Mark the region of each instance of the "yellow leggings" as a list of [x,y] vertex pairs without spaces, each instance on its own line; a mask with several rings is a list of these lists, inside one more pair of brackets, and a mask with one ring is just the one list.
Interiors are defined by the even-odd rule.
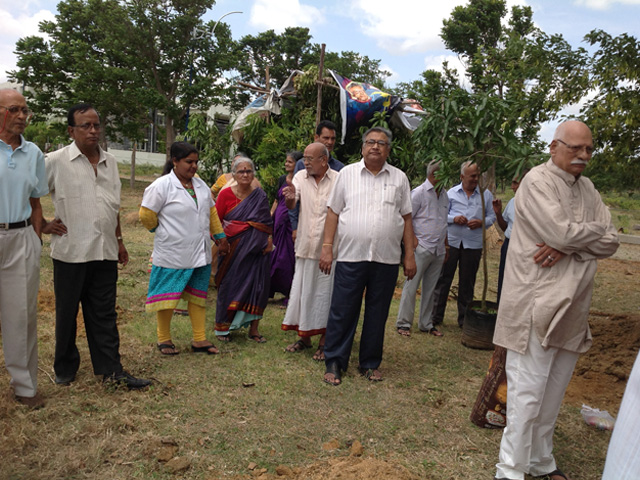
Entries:
[[[192,326],[193,336],[193,341],[198,342],[206,339],[205,330],[205,307],[197,305],[191,302],[188,302],[188,311]],[[157,310],[157,329],[158,343],[161,344],[171,341],[170,325],[173,314],[173,309]]]

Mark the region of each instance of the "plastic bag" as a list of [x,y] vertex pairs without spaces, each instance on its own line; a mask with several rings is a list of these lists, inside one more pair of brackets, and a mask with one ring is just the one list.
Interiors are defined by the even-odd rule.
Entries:
[[613,430],[615,419],[610,415],[608,411],[600,411],[600,410],[583,404],[582,406],[581,413],[585,422],[589,425],[593,426],[600,430]]

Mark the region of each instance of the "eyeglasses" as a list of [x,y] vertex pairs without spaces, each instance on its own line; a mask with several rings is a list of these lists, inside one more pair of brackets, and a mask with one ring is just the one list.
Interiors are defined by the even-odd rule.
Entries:
[[592,155],[595,149],[591,146],[577,145],[572,145],[568,144],[562,140],[560,139],[555,139],[559,142],[566,146],[569,151],[574,154],[578,153],[584,149],[588,155]]
[[26,116],[28,117],[32,116],[33,112],[28,108],[26,107],[22,107],[13,105],[8,107],[0,105],[0,108],[3,108],[13,115],[14,115],[20,112]]
[[78,128],[84,131],[88,131],[93,127],[94,130],[98,131],[102,128],[100,123],[83,123],[85,124],[76,125],[72,125],[73,128]]
[[380,147],[384,147],[390,145],[390,143],[386,141],[380,140],[367,140],[364,142],[367,146],[371,147],[375,145],[377,145]]
[[254,173],[253,170],[240,170],[235,172],[236,175],[250,175]]

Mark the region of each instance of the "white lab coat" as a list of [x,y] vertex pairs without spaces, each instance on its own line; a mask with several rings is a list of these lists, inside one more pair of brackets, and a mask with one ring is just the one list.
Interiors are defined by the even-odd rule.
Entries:
[[212,260],[210,232],[210,209],[215,205],[208,187],[201,179],[194,177],[192,181],[198,203],[194,201],[172,170],[170,173],[157,179],[145,189],[141,206],[149,209],[158,215],[158,225],[155,231],[154,247],[153,252],[153,264],[160,267],[179,269],[195,268],[210,264]]

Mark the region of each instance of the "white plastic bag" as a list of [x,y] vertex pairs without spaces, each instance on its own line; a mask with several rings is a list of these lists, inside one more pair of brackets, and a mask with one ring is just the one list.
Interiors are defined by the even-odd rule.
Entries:
[[600,410],[583,404],[582,406],[581,413],[585,422],[589,425],[593,426],[600,430],[613,430],[615,419],[610,415],[608,411],[600,411]]

